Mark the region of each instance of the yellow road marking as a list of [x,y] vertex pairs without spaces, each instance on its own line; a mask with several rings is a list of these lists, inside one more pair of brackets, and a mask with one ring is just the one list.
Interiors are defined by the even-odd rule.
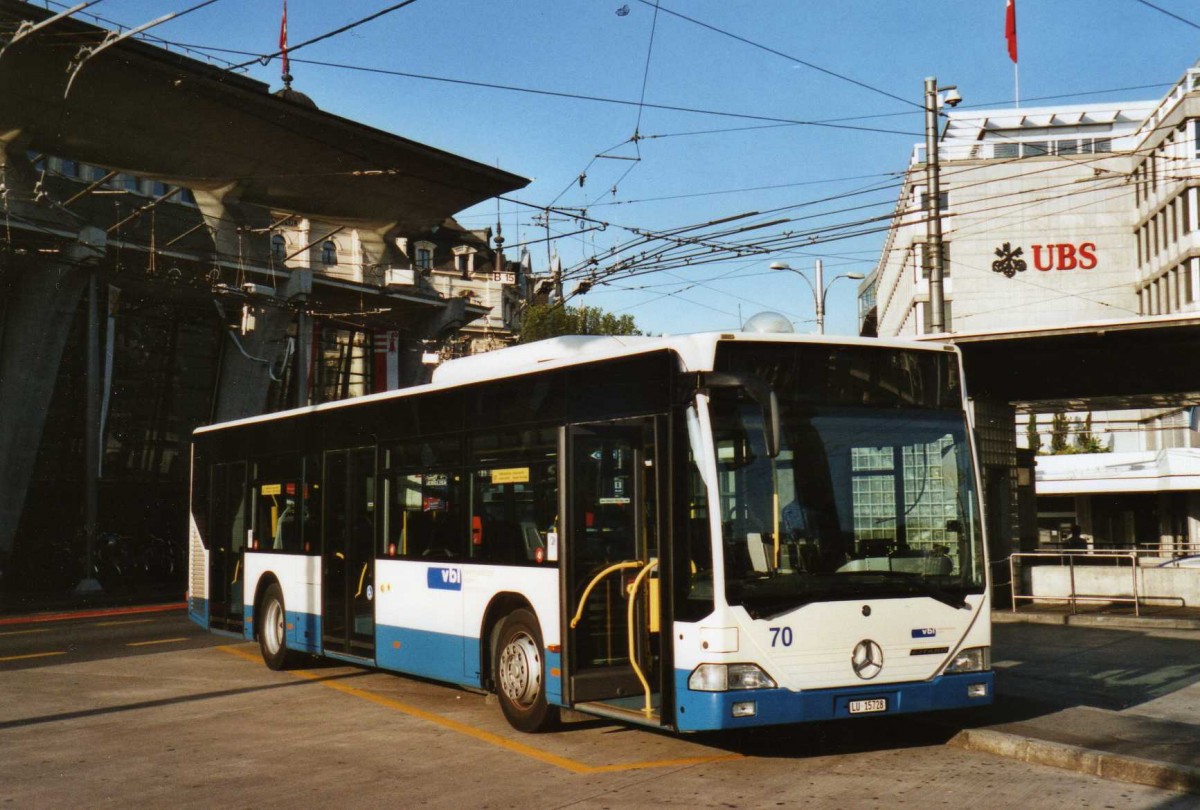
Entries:
[[129,620],[111,621],[94,623],[94,626],[102,627],[137,624],[151,623],[155,621],[154,619],[133,619]]
[[41,633],[49,632],[48,629],[29,629],[25,630],[7,631],[0,632],[0,636],[8,636]]
[[[676,767],[736,760],[744,758],[741,754],[727,754],[594,766],[533,747],[388,697],[335,681],[322,680],[326,675],[304,670],[294,670],[291,674],[329,688],[440,726],[515,753],[579,774],[594,774],[668,767]],[[223,646],[216,649],[258,663],[259,657],[237,647]]]
[[4,657],[0,657],[0,662],[6,662],[65,655],[66,651],[57,651],[51,652],[36,653],[12,656]]
[[162,639],[128,643],[127,646],[136,647],[154,645],[180,642],[187,640],[187,637],[178,637],[174,638]]

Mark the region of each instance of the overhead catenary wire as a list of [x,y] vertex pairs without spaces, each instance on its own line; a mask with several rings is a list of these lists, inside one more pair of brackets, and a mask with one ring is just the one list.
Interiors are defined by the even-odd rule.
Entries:
[[[291,58],[292,53],[305,47],[334,37],[410,5],[416,2],[416,0],[401,0],[403,1],[384,8],[379,11],[327,32],[294,45],[288,45],[287,50],[289,61],[297,61]],[[237,70],[248,67],[258,62],[264,64],[268,61],[282,55],[284,51],[282,49],[239,64],[234,65],[228,70]]]

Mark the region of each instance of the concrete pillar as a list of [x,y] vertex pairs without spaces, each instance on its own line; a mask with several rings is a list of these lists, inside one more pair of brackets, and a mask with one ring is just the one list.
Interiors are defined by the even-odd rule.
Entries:
[[12,231],[14,244],[0,243],[0,561],[11,553],[43,432],[62,356],[92,264],[104,257],[106,237],[102,230],[90,227],[79,230],[78,224],[56,210],[33,202],[37,179],[30,167],[18,132],[0,134],[0,178],[7,193],[0,202],[0,228],[6,211],[58,231],[78,232],[77,238],[61,238],[58,253],[23,252],[21,228]]
[[222,305],[228,320],[245,305],[253,319],[253,328],[242,334],[240,329],[229,329],[222,349],[221,372],[217,391],[214,421],[224,421],[264,414],[271,381],[282,375],[289,353],[288,330],[294,318],[286,300],[308,295],[312,288],[311,272],[307,270],[293,270],[279,298],[254,296],[243,299],[228,297]]

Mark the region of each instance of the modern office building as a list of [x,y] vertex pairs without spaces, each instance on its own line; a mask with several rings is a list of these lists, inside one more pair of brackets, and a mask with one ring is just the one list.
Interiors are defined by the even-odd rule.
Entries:
[[[1200,64],[1159,100],[996,110],[942,110],[939,144],[945,340],[1007,332],[1032,334],[1072,326],[1102,334],[1106,324],[1138,322],[1175,324],[1200,311]],[[1200,544],[1200,436],[1188,427],[1187,397],[1123,402],[1118,398],[1048,398],[1017,403],[1016,446],[1051,448],[1053,412],[1069,412],[1074,418],[1065,453],[1037,456],[1038,536],[1044,545],[1058,545],[1076,524],[1087,542],[1103,546]],[[931,333],[926,146],[918,145],[912,154],[881,259],[859,290],[860,331],[881,336],[925,336]],[[1152,356],[1145,363],[1195,363],[1195,358]],[[1101,373],[1138,374],[1138,368],[1110,368]],[[1091,413],[1090,443],[1084,434],[1086,413]]]

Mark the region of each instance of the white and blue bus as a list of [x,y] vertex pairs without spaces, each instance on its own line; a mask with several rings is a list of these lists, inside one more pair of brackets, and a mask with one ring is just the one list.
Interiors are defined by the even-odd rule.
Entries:
[[562,708],[683,732],[979,706],[991,702],[989,583],[974,449],[957,349],[941,345],[738,332],[658,338],[564,337],[444,363],[428,385],[201,428],[193,436],[189,612],[202,627],[258,641],[267,666],[279,670],[311,654],[494,692],[508,721],[525,732],[553,727]]

